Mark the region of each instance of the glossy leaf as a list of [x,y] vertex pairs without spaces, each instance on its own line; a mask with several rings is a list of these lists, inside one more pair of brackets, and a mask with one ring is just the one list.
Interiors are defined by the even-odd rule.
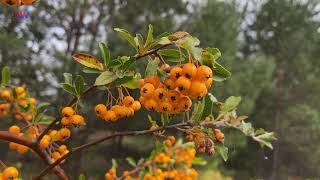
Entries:
[[113,29],[117,32],[120,37],[129,42],[130,45],[135,48],[136,51],[138,51],[138,47],[135,41],[133,36],[127,31],[123,29],[117,28]]
[[84,90],[84,84],[85,86],[84,81],[84,80],[82,76],[78,75],[79,76],[76,76],[74,84],[77,94],[80,95],[82,94]]
[[64,89],[63,90],[71,94],[76,96],[77,94],[76,89],[70,84],[64,83],[59,84],[62,86],[60,87]]
[[100,52],[102,57],[104,61],[104,65],[107,67],[110,61],[110,51],[105,43],[101,42],[102,43],[99,43]]
[[219,81],[219,82],[223,81],[227,79],[231,76],[231,72],[229,71],[221,65],[220,64],[216,62],[213,68],[212,67],[213,73],[213,77],[214,81]]
[[154,75],[157,73],[157,70],[159,66],[160,61],[159,58],[154,58],[156,59],[150,59],[146,68],[145,75],[147,77]]
[[10,67],[6,66],[2,68],[2,73],[1,71],[2,77],[1,84],[4,85],[8,83],[10,79],[10,73],[9,68]]
[[103,64],[99,62],[97,58],[89,54],[81,53],[77,54],[76,54],[72,56],[74,60],[75,60],[81,64],[87,67],[93,68],[98,70],[103,71],[104,69]]
[[117,78],[117,77],[114,73],[109,71],[104,71],[106,72],[101,73],[97,78],[95,82],[95,85],[98,86],[106,85],[116,80]]

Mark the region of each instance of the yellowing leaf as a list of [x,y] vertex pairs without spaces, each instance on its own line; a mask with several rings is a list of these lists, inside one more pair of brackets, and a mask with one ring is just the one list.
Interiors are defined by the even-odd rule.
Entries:
[[83,53],[78,53],[80,54],[76,54],[72,56],[74,60],[75,60],[81,64],[87,67],[97,69],[101,71],[105,70],[104,69],[103,64],[99,62],[97,58],[91,55]]

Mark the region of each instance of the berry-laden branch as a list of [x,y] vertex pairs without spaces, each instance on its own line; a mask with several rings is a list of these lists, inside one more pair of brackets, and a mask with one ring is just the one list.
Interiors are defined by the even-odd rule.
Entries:
[[[180,123],[166,126],[162,126],[157,128],[145,130],[135,131],[121,132],[117,132],[111,135],[104,137],[83,145],[76,147],[71,150],[66,154],[43,170],[35,180],[39,180],[52,170],[51,169],[58,165],[59,164],[64,160],[69,157],[73,154],[77,152],[90,147],[98,144],[116,137],[131,136],[137,136],[149,134],[157,132],[163,130],[180,128],[189,126],[190,127],[194,126],[199,124],[194,124],[191,122],[186,122],[184,123]],[[222,126],[226,123],[223,121],[217,121],[215,122],[204,122],[199,125],[203,126],[212,127],[217,127]]]
[[[18,144],[23,145],[33,150],[48,166],[50,163],[50,159],[48,159],[46,152],[37,146],[31,141],[23,137],[18,136],[7,131],[0,131],[0,139],[3,140],[10,142],[13,142]],[[53,171],[61,180],[65,180],[69,179],[65,173],[65,171],[59,166],[55,166],[57,167],[54,167]]]

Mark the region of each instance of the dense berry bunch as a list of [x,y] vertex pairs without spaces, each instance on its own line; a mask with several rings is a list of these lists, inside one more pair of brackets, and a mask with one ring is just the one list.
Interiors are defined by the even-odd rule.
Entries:
[[197,67],[193,63],[188,63],[181,66],[176,66],[171,69],[169,74],[162,83],[156,75],[141,80],[140,87],[141,88],[140,93],[141,96],[139,100],[148,110],[154,110],[161,113],[162,112],[174,114],[187,111],[191,108],[192,104],[190,97],[195,99],[199,99],[206,95],[213,82],[212,75],[212,71],[209,67],[204,65]]
[[72,126],[79,127],[85,125],[85,121],[84,117],[78,114],[76,114],[75,110],[71,107],[64,107],[62,110],[62,116],[61,123],[62,125],[67,127],[68,126]]
[[18,180],[19,175],[19,171],[14,167],[6,167],[3,172],[0,172],[0,180]]
[[[53,164],[56,160],[60,159],[60,158],[68,153],[69,153],[69,151],[66,145],[62,145],[57,148],[53,148],[55,149],[51,151],[51,160]],[[64,163],[64,159],[63,161],[60,163]]]
[[110,121],[114,122],[120,119],[121,118],[128,117],[132,117],[134,114],[134,112],[140,110],[141,106],[140,102],[139,101],[135,101],[133,97],[129,96],[125,96],[120,103],[117,104],[110,107],[112,108],[108,109],[106,105],[102,104],[99,104],[95,106],[95,111],[97,116],[101,119],[105,121]]
[[[39,134],[39,131],[37,127],[35,126],[29,126],[23,133],[22,130],[16,125],[12,125],[8,130],[8,132],[14,134],[18,136],[27,138],[33,141],[33,139],[34,141]],[[9,144],[9,148],[13,150],[15,150],[19,153],[22,154],[26,153],[29,149],[29,148],[23,145],[18,144],[16,143],[10,142]]]
[[[177,142],[176,141],[174,136],[169,136],[164,141],[162,150],[151,156],[142,166],[142,171],[145,167],[146,172],[139,175],[135,169],[131,171],[124,171],[122,176],[126,180],[130,180],[142,178],[144,180],[163,180],[167,179],[182,180],[193,180],[197,178],[198,174],[196,170],[192,168],[192,162],[196,156],[196,151],[193,143],[182,144],[181,140]],[[116,172],[116,168],[112,167],[109,171],[106,172],[105,177],[106,180],[112,180],[117,178]]]
[[[36,99],[29,96],[24,87],[20,86],[18,87],[12,87],[3,89],[0,93],[0,98],[3,103],[0,104],[0,117],[3,116],[7,115],[9,111],[11,111],[15,119],[19,120],[19,121],[23,120],[30,121],[33,119],[32,111],[36,104]],[[23,109],[23,111],[20,110]]]

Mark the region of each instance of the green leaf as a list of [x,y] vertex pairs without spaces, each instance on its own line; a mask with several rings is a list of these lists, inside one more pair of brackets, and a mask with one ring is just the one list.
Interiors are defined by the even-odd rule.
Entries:
[[202,50],[201,54],[200,63],[204,65],[206,65],[212,68],[215,66],[216,61],[220,56],[221,58],[221,53],[219,49],[215,48],[206,48]]
[[97,78],[95,82],[95,85],[98,86],[106,85],[116,80],[117,78],[117,77],[114,73],[109,71],[104,71],[106,72],[101,73]]
[[108,66],[110,59],[110,51],[105,43],[101,42],[102,43],[99,43],[100,52],[102,57],[103,58],[105,67],[109,67]]
[[202,119],[203,119],[208,116],[212,115],[213,106],[213,102],[210,97],[209,95],[206,95],[203,101],[204,101],[204,109],[202,115]]
[[136,167],[137,165],[135,161],[132,157],[127,157],[126,159],[131,166]]
[[267,132],[263,134],[262,134],[256,137],[260,139],[269,141],[276,140],[275,135],[274,137],[274,132]]
[[77,93],[78,95],[82,95],[82,94],[84,90],[84,80],[82,76],[81,75],[77,75],[75,79],[74,85]]
[[136,74],[135,74],[131,80],[126,82],[127,83],[124,83],[121,85],[130,89],[135,89],[139,88],[139,82],[141,79],[141,75],[142,74],[138,73]]
[[86,177],[82,174],[81,173],[78,179],[81,180],[86,180]]
[[60,87],[64,89],[63,90],[71,94],[76,96],[77,94],[76,89],[70,84],[64,83],[59,84],[62,86]]
[[217,103],[218,101],[216,97],[211,93],[208,93],[208,95],[213,103]]
[[146,49],[151,48],[149,47],[152,42],[153,44],[154,39],[153,34],[153,26],[150,24],[149,23],[148,29],[147,40],[146,38],[145,47],[148,48]]
[[85,73],[90,74],[100,74],[101,72],[102,71],[93,68],[85,67],[84,67],[82,71]]
[[36,107],[36,109],[37,111],[45,107],[50,105],[51,104],[44,102],[39,103]]
[[241,101],[241,97],[229,96],[231,97],[227,98],[223,106],[222,111],[229,112],[235,109],[236,109],[236,108],[239,104]]
[[198,102],[195,106],[193,111],[191,119],[195,122],[197,122],[201,121],[202,114],[204,109],[204,105],[205,106],[203,102]]
[[139,48],[143,48],[142,47],[144,48],[144,42],[142,35],[138,33],[137,35],[136,33],[136,37],[134,39],[136,43],[139,47]]
[[216,144],[214,148],[215,148],[216,151],[220,154],[224,161],[227,161],[228,157],[228,148],[226,146],[218,144]]
[[180,54],[179,50],[175,49],[162,49],[164,50],[159,50],[158,53],[164,57],[166,61],[177,62],[184,62],[186,58],[185,59],[185,55],[181,52],[181,56],[180,58]]
[[192,160],[192,164],[197,165],[203,166],[207,164],[207,161],[204,159],[200,157],[196,157]]
[[166,113],[161,113],[161,118],[162,126],[168,125],[169,123],[169,115]]
[[162,45],[166,44],[170,44],[171,43],[171,39],[170,41],[168,37],[162,37],[158,40],[158,44]]
[[70,84],[74,84],[72,82],[72,74],[68,73],[63,73],[64,79],[64,83],[72,85]]
[[112,159],[112,168],[117,168],[118,165],[117,164],[116,160],[114,159]]
[[48,125],[52,123],[55,119],[56,118],[52,117],[47,116],[47,117],[42,118],[35,124],[44,125]]
[[219,63],[215,62],[215,64],[213,68],[212,67],[213,73],[213,77],[214,81],[218,81],[219,82],[223,81],[227,79],[231,76],[231,72],[229,71],[221,65]]
[[134,58],[130,58],[130,59],[125,61],[125,62],[118,68],[124,72],[128,70],[135,61],[136,63],[136,59]]
[[251,123],[247,123],[243,121],[242,122],[241,126],[242,128],[241,129],[242,131],[245,135],[249,136],[254,133],[254,129]]
[[272,150],[273,148],[273,147],[271,143],[272,142],[269,142],[264,140],[260,140],[258,141],[262,147],[265,146],[266,146]]
[[186,36],[180,39],[176,42],[177,45],[187,50],[192,54],[195,59],[201,59],[201,48],[195,47],[197,46],[201,43],[200,42],[198,38],[190,36],[189,34],[188,36]]
[[10,79],[10,73],[9,68],[10,67],[6,66],[2,68],[2,78],[1,85],[4,85],[8,83]]
[[114,28],[114,29],[118,34],[122,39],[123,37],[123,39],[128,41],[130,45],[134,47],[136,51],[138,51],[138,47],[135,41],[133,36],[132,35],[131,36],[129,32],[123,29],[118,28]]
[[156,59],[150,59],[146,68],[145,75],[147,77],[154,75],[157,73],[157,70],[159,66],[160,61],[159,58],[154,58]]

